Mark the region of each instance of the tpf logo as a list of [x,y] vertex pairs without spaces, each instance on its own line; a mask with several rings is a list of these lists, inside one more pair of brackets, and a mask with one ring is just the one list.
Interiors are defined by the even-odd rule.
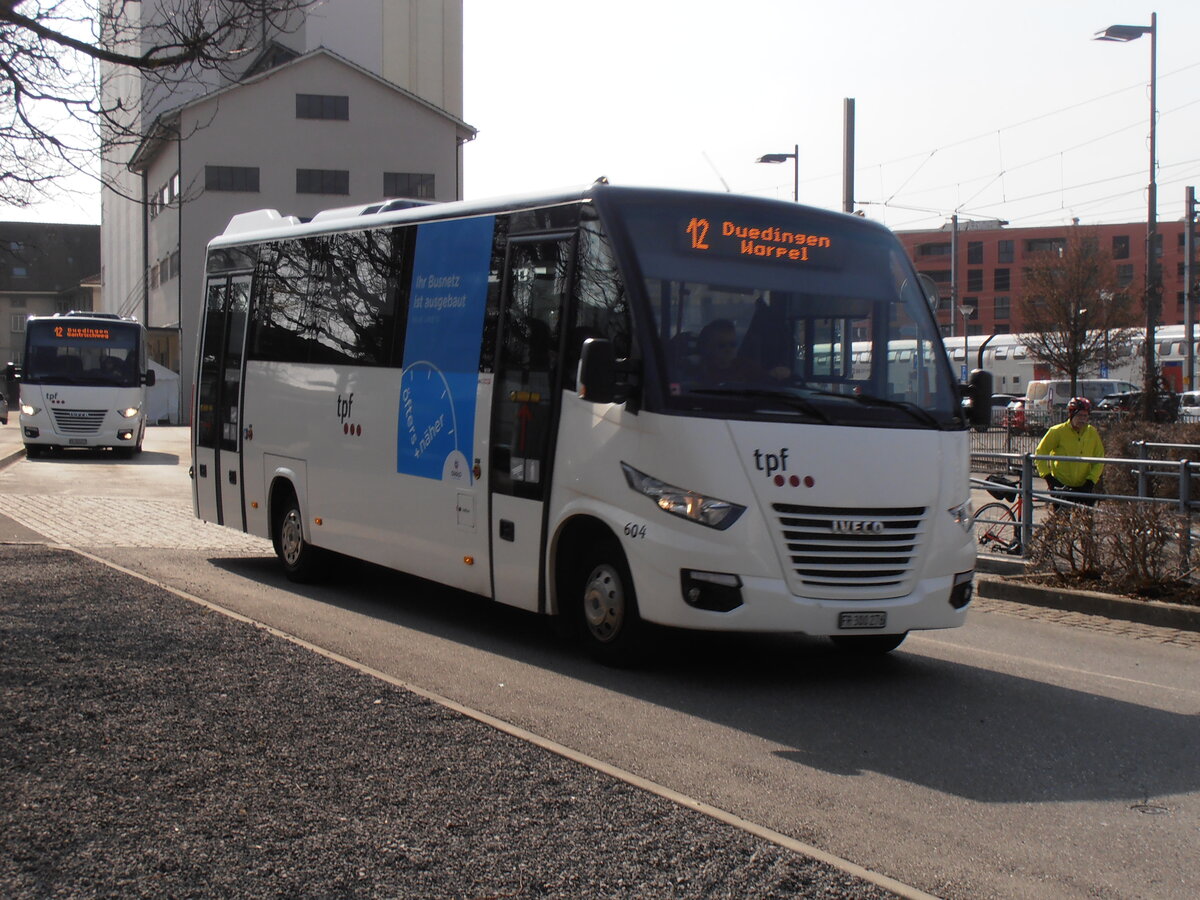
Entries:
[[781,448],[778,453],[767,452],[757,449],[753,452],[756,470],[764,472],[769,479],[777,473],[787,472],[788,448]]

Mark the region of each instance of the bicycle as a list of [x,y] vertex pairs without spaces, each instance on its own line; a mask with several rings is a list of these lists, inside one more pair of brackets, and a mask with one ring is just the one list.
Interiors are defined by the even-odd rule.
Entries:
[[[1021,526],[1023,507],[1023,499],[1019,491],[1019,483],[998,475],[990,475],[986,480],[998,485],[997,489],[986,489],[997,500],[986,504],[974,513],[976,540],[982,550],[1018,555],[1022,552],[1021,535]],[[1003,501],[1010,496],[1014,498],[1011,504]]]

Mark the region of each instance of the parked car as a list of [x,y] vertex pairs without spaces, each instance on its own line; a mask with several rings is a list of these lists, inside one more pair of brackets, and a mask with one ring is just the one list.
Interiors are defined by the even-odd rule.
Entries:
[[[1111,420],[1133,415],[1140,415],[1143,407],[1143,391],[1127,391],[1105,395],[1095,409],[1094,418],[1101,420]],[[1166,391],[1158,393],[1152,420],[1158,422],[1176,422],[1179,417],[1180,399],[1178,394]]]
[[991,425],[994,427],[999,426],[1003,427],[1007,424],[1008,416],[1008,410],[1012,402],[1018,399],[1018,395],[1003,393],[993,393],[991,400]]
[[1179,420],[1185,422],[1200,422],[1200,391],[1193,390],[1182,392],[1179,396]]

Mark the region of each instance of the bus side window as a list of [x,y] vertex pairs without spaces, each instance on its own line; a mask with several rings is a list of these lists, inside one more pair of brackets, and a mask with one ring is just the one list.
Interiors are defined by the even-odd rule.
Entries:
[[628,302],[623,283],[609,244],[598,222],[584,222],[581,228],[577,254],[574,318],[568,331],[564,362],[564,388],[575,389],[579,359],[583,341],[592,336],[611,340],[616,358],[628,358],[632,353],[632,330]]

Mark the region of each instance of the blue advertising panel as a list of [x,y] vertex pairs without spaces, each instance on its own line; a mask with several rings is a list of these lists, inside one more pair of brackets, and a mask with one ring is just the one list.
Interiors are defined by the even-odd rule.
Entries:
[[494,217],[419,225],[415,252],[400,384],[400,401],[397,441],[397,472],[433,479],[456,481],[469,485],[473,480],[469,455],[472,451],[481,338],[484,320],[494,224]]

